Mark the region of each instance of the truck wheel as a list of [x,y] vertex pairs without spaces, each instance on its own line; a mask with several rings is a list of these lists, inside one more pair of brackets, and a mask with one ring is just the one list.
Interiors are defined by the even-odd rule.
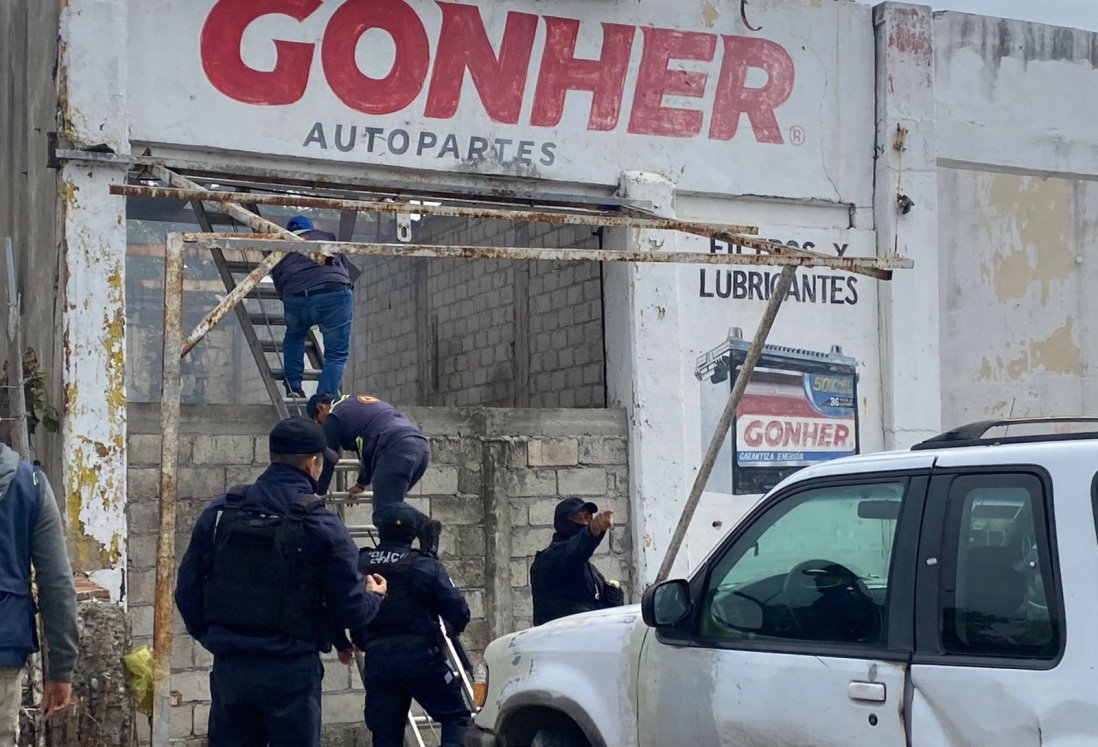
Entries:
[[569,728],[556,725],[542,727],[537,731],[529,747],[589,747],[589,743],[576,727]]

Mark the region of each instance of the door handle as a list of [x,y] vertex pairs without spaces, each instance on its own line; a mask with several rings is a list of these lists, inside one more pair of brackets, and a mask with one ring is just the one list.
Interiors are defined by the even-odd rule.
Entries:
[[851,681],[848,686],[848,696],[851,700],[871,702],[886,702],[886,686],[882,683],[878,683],[855,681]]

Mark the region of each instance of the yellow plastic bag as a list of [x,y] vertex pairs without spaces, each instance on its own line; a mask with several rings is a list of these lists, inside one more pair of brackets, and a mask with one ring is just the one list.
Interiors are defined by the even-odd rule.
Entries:
[[147,715],[151,715],[153,706],[153,688],[155,668],[155,663],[152,649],[148,646],[143,646],[123,656],[123,662],[129,673],[129,688],[139,711]]

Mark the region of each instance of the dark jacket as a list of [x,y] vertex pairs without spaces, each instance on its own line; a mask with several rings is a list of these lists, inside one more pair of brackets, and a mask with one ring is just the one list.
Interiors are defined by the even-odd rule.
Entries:
[[[414,422],[390,404],[368,395],[346,395],[336,401],[323,425],[323,429],[329,448],[334,451],[353,450],[360,460],[360,471],[356,482],[363,486],[370,485],[378,456],[386,447],[403,438],[412,437],[420,438],[426,441],[426,437]],[[334,463],[326,463],[319,482],[320,494],[326,494],[334,471]]]
[[[309,256],[295,252],[290,253],[275,266],[270,276],[281,299],[327,283],[345,283],[349,289],[353,282],[349,263],[344,255],[327,258],[326,264],[319,264]],[[328,232],[314,230],[303,234],[303,238],[310,240],[335,241],[335,235]]]
[[[294,656],[328,649],[327,642],[295,639],[281,633],[259,634],[206,624],[204,610],[204,569],[209,566],[214,546],[213,542],[219,513],[227,504],[224,496],[213,501],[201,514],[194,527],[190,543],[180,566],[175,599],[188,632],[213,654],[259,654],[279,656]],[[346,529],[334,514],[321,506],[305,514],[305,536],[302,546],[301,562],[315,568],[320,584],[325,628],[358,628],[371,621],[380,606],[381,595],[365,591],[364,580],[357,567],[357,548]],[[316,484],[309,475],[289,465],[272,464],[259,478],[247,493],[242,506],[272,514],[287,514],[296,495],[316,493]]]
[[555,521],[556,531],[549,547],[537,553],[530,570],[534,625],[539,625],[564,616],[601,609],[621,604],[620,593],[608,594],[606,579],[589,560],[605,535],[594,536],[588,528],[565,519]]
[[[376,573],[384,577],[388,585],[388,592],[375,618],[365,626],[351,632],[355,645],[363,650],[370,641],[392,635],[419,635],[433,639],[439,635],[439,616],[445,621],[451,633],[457,635],[464,631],[471,618],[470,609],[462,593],[454,584],[442,563],[436,558],[412,549],[409,542],[383,541],[375,548],[365,548],[360,551],[359,568],[363,574]],[[346,648],[345,642],[336,641],[337,648]]]
[[31,587],[31,569],[33,564],[44,631],[48,646],[46,677],[50,681],[69,682],[79,648],[75,592],[60,515],[55,498],[44,475],[4,444],[0,444],[0,667],[22,669],[30,653],[39,649],[34,617],[35,605]]

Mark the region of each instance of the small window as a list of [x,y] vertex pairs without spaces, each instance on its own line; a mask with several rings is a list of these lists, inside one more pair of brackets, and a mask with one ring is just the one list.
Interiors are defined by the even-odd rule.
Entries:
[[1015,474],[1011,475],[976,475],[959,477],[951,483],[948,530],[955,532],[955,539],[947,539],[947,564],[944,570],[942,594],[942,640],[945,651],[957,654],[998,657],[1055,658],[1060,646],[1056,607],[1049,598],[1054,587],[1043,486],[1034,475]]
[[811,641],[876,647],[884,645],[890,569],[897,523],[906,482],[893,482],[818,488],[791,495],[764,513],[715,565],[710,576],[698,630],[700,639],[716,643],[752,641]]

